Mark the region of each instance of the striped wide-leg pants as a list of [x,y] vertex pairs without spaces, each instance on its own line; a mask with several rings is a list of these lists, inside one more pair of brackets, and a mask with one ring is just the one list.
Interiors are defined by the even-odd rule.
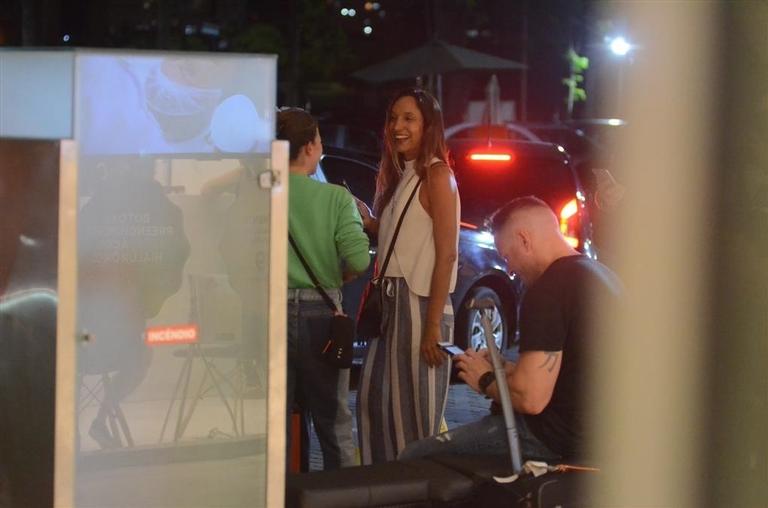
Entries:
[[[382,300],[382,336],[369,342],[368,349],[363,365],[357,400],[358,434],[362,464],[369,464],[393,460],[409,442],[438,434],[443,416],[450,376],[450,361],[447,357],[440,367],[429,367],[420,357],[420,343],[429,299],[410,292],[404,278],[388,278],[383,279],[384,294]],[[453,343],[454,316],[450,296],[445,305],[441,330],[441,341]]]

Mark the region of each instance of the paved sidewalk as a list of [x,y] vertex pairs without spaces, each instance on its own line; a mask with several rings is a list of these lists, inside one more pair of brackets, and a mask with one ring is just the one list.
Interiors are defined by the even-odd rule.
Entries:
[[[474,392],[463,383],[457,383],[450,385],[445,414],[446,423],[450,429],[469,422],[475,421],[488,414],[490,402],[482,396]],[[322,470],[322,456],[316,435],[313,430],[311,435],[310,458],[310,471]],[[350,392],[349,405],[354,416],[356,410],[357,390]],[[353,430],[356,443],[356,421],[355,419]]]

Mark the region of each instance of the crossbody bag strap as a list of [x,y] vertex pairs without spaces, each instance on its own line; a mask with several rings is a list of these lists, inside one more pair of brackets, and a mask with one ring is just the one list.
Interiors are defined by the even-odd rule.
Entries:
[[307,273],[310,277],[316,289],[320,294],[324,301],[333,312],[341,312],[327,293],[321,286],[319,281],[298,248],[297,244],[289,232],[289,241],[293,249]]
[[385,273],[391,257],[393,253],[395,244],[406,213],[414,197],[422,182],[423,177],[419,177],[419,180],[411,193],[399,218],[383,264],[378,276],[377,279],[381,278]]

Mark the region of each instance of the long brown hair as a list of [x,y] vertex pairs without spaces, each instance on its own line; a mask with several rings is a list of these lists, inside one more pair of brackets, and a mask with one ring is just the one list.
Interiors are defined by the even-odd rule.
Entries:
[[418,155],[415,161],[415,170],[420,177],[426,177],[427,168],[432,158],[436,157],[444,162],[448,163],[448,153],[444,137],[444,128],[441,108],[437,100],[427,91],[417,88],[409,88],[401,91],[392,99],[387,109],[383,135],[384,142],[377,181],[374,207],[376,215],[380,216],[383,210],[392,198],[401,177],[401,172],[405,162],[403,156],[395,151],[393,147],[392,137],[389,127],[393,107],[398,100],[404,97],[413,97],[422,115],[424,124],[421,144]]

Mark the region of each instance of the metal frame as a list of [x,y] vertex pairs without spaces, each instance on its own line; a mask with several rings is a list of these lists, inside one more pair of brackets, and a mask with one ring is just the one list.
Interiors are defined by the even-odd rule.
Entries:
[[267,436],[266,473],[266,507],[284,507],[285,481],[286,407],[287,325],[287,243],[288,221],[288,180],[289,144],[284,141],[274,141],[272,145],[272,155],[270,168],[273,173],[272,202],[270,218],[270,274],[268,360],[267,429],[271,429]]
[[56,378],[54,478],[54,508],[70,508],[74,506],[75,454],[76,417],[75,412],[76,408],[75,389],[76,371],[77,262],[77,204],[78,184],[77,151],[76,142],[64,139],[60,144],[59,201],[58,288],[57,328],[56,347]]

